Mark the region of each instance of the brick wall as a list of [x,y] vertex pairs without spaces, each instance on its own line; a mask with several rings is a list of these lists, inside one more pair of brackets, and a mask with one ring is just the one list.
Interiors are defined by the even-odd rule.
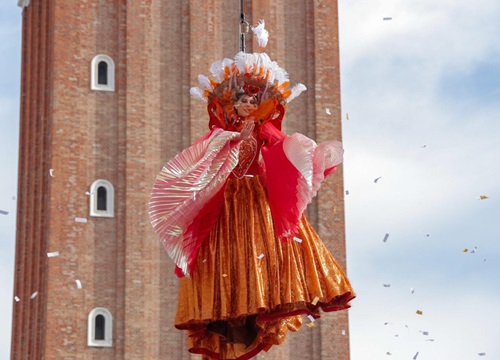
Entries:
[[[177,281],[173,275],[173,266],[157,240],[149,223],[147,205],[153,180],[164,162],[179,152],[207,130],[207,117],[204,103],[189,98],[189,91],[199,73],[207,73],[211,62],[238,52],[239,2],[221,0],[197,1],[101,1],[33,0],[23,13],[23,70],[15,292],[21,299],[14,307],[12,359],[199,359],[186,351],[184,334],[173,327],[176,304]],[[271,41],[265,51],[290,73],[292,82],[303,82],[309,90],[291,103],[284,124],[286,133],[299,132],[321,140],[341,138],[338,54],[337,1],[245,1],[247,18],[252,23],[265,18]],[[312,328],[305,327],[297,333],[291,333],[284,345],[259,355],[257,359],[349,359],[347,312],[326,315]],[[311,221],[339,262],[345,266],[345,254],[342,170],[328,180],[308,212]],[[87,315],[95,306],[110,309],[114,319],[113,348],[87,347]],[[89,198],[85,193],[95,179],[106,179],[113,184],[115,192],[115,216],[111,218],[89,217]],[[96,54],[106,54],[113,58],[116,68],[116,92],[90,91],[90,62]],[[248,39],[247,52],[261,51],[254,40]],[[60,257],[46,258],[47,251],[59,251]],[[76,223],[75,217],[88,217],[88,223]],[[75,279],[82,281],[83,289],[76,289]],[[39,291],[36,298],[28,299],[34,291]],[[329,107],[333,115],[325,114]]]

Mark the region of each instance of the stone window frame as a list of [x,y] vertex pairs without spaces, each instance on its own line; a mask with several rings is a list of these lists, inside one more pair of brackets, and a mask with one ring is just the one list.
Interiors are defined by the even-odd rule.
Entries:
[[[87,345],[94,347],[113,347],[113,318],[111,313],[108,309],[101,307],[96,307],[89,312],[88,319],[88,332]],[[99,340],[95,338],[96,332],[96,318],[100,315],[104,317],[104,339]]]
[[[114,217],[114,188],[112,184],[108,181],[104,179],[97,179],[91,184],[90,189],[90,217]],[[106,209],[102,210],[98,209],[98,189],[103,186],[106,190]]]
[[[110,56],[103,54],[99,54],[94,57],[91,62],[91,90],[102,91],[115,91],[115,65],[113,60]],[[107,65],[107,84],[99,84],[99,64],[104,61]]]

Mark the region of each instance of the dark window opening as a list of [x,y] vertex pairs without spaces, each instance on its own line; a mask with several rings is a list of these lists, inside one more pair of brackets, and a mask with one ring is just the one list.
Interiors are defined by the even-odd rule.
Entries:
[[105,317],[102,315],[97,315],[95,319],[95,340],[105,340]]
[[107,191],[105,187],[101,186],[97,188],[97,210],[107,211]]
[[98,84],[101,85],[108,85],[108,64],[104,61],[102,61],[98,63]]

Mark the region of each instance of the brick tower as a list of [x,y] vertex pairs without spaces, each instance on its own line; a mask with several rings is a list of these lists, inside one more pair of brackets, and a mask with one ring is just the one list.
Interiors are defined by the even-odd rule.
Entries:
[[[116,0],[112,1],[94,0],[19,0],[23,10],[23,42],[18,211],[12,346],[12,359],[199,359],[186,351],[184,333],[173,328],[173,319],[176,311],[177,281],[170,261],[149,225],[148,200],[154,179],[164,162],[189,145],[207,130],[208,119],[204,104],[190,98],[189,91],[199,73],[206,73],[212,61],[233,56],[238,50],[239,1],[235,0]],[[250,24],[265,18],[271,41],[265,51],[289,72],[292,82],[303,82],[309,90],[291,103],[284,122],[285,133],[300,132],[319,141],[341,138],[337,2],[313,0],[246,0],[245,11]],[[348,319],[346,311],[326,315],[312,328],[303,327],[298,333],[289,333],[286,343],[256,357],[260,359],[349,359]],[[309,219],[338,261],[345,267],[343,176],[341,169],[328,179],[308,211]],[[260,51],[253,40],[247,40],[247,52]]]

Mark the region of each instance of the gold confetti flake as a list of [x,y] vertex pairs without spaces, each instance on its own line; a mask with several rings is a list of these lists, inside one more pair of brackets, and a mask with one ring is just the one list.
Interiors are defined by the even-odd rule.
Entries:
[[466,247],[463,251],[465,253],[467,253],[469,251]]
[[316,305],[318,303],[319,299],[319,298],[320,297],[316,296],[311,303],[312,305]]
[[417,309],[416,314],[421,315],[423,315],[423,311],[422,310],[418,310]]
[[481,195],[480,197],[480,201],[481,200],[489,199],[489,197],[484,195]]
[[229,275],[225,274],[222,274],[222,277],[227,277]]
[[314,326],[314,322],[310,322],[310,323],[305,324],[310,328]]
[[349,115],[350,114],[346,113],[346,120],[349,120]]

